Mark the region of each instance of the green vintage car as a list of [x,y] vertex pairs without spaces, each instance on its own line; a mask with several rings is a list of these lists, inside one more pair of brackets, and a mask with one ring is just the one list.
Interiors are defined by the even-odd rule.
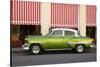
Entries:
[[31,53],[34,54],[38,54],[42,52],[43,51],[47,51],[62,50],[73,50],[78,53],[82,53],[83,52],[87,49],[93,47],[92,43],[93,41],[94,40],[88,37],[84,37],[79,35],[78,31],[73,29],[59,28],[53,28],[55,29],[51,29],[49,33],[45,36],[34,36],[30,35],[26,36],[25,40],[25,44],[21,46],[23,47],[22,48],[23,50],[27,50]]

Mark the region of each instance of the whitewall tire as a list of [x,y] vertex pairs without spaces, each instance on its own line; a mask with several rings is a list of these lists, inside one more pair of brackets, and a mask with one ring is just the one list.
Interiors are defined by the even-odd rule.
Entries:
[[80,44],[78,45],[76,45],[75,50],[75,52],[80,53],[84,52],[85,50],[85,46]]
[[29,50],[31,54],[36,54],[34,55],[40,54],[41,50],[40,46],[38,45],[33,45],[29,48],[31,49]]

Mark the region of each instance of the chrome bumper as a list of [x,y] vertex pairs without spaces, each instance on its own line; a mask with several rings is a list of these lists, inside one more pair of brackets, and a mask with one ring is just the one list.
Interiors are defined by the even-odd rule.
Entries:
[[96,45],[92,44],[91,46],[90,44],[90,48],[96,48]]
[[25,50],[29,50],[29,46],[27,44],[23,44],[25,45],[22,45],[22,49]]

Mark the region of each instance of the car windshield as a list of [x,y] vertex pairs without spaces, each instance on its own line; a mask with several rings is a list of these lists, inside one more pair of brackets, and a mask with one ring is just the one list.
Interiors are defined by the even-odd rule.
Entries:
[[48,34],[45,35],[48,36],[49,36],[52,31],[51,29]]

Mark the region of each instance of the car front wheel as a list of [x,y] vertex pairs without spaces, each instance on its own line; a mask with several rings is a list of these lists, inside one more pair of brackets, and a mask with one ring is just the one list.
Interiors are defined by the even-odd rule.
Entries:
[[35,55],[40,53],[41,51],[41,49],[39,45],[33,45],[29,48],[31,49],[29,50],[31,54],[35,54]]
[[80,44],[81,45],[76,45],[75,50],[75,52],[80,53],[84,52],[85,50],[85,46]]

